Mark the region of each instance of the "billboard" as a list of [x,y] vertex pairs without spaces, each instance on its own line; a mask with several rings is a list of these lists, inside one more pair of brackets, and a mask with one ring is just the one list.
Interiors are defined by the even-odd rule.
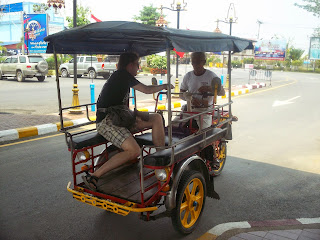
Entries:
[[311,37],[310,40],[310,46],[309,55],[309,59],[314,60],[319,60],[320,58],[320,37]]
[[33,54],[34,53],[44,53],[46,52],[47,44],[48,43],[43,40],[47,35],[47,15],[45,14],[25,14],[24,17],[24,43],[25,53]]
[[284,39],[273,39],[271,40],[259,40],[255,45],[254,51],[255,55],[255,59],[272,60],[278,60],[283,61],[285,60],[286,48],[286,40]]

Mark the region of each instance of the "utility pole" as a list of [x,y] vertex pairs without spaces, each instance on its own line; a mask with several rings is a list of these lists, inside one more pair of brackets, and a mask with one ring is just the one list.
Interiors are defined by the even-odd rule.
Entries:
[[259,20],[257,20],[258,25],[258,29],[257,40],[259,40],[260,29],[260,25],[264,23],[263,22]]

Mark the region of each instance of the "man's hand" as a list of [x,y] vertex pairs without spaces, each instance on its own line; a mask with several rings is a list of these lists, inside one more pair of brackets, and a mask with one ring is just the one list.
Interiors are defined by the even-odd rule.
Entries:
[[201,86],[198,90],[200,93],[204,93],[211,92],[213,91],[211,86]]

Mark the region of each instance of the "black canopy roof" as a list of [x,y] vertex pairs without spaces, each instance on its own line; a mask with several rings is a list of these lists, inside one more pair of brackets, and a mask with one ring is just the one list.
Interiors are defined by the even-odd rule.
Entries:
[[43,40],[48,41],[47,53],[53,53],[53,45],[55,45],[55,49],[57,53],[72,54],[98,54],[102,53],[106,54],[115,55],[130,51],[136,52],[141,56],[152,54],[165,51],[167,46],[171,49],[176,48],[177,51],[184,52],[189,52],[202,51],[207,52],[230,51],[239,52],[245,49],[252,49],[252,41],[219,33],[211,32],[188,30],[165,28],[151,26],[134,22],[118,21],[108,21],[104,22],[99,22],[66,30],[48,36]]

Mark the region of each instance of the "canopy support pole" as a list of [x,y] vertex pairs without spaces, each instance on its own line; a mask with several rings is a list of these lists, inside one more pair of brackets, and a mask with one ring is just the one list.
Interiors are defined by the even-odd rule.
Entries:
[[172,120],[171,103],[171,79],[170,62],[170,52],[169,43],[167,40],[167,47],[166,51],[167,59],[167,89],[168,115],[168,132],[169,146],[173,145],[172,144]]
[[[231,51],[229,51],[228,56],[228,74],[229,80],[228,91],[228,95],[229,103],[231,103]],[[231,104],[229,106],[229,117],[232,117]],[[228,82],[228,79],[227,80]]]
[[58,70],[57,55],[55,48],[55,45],[53,44],[54,57],[55,63],[55,71],[56,79],[57,89],[58,99],[59,111],[59,115],[60,119],[61,129],[63,128],[63,120],[62,109],[61,94],[60,89],[59,74]]

